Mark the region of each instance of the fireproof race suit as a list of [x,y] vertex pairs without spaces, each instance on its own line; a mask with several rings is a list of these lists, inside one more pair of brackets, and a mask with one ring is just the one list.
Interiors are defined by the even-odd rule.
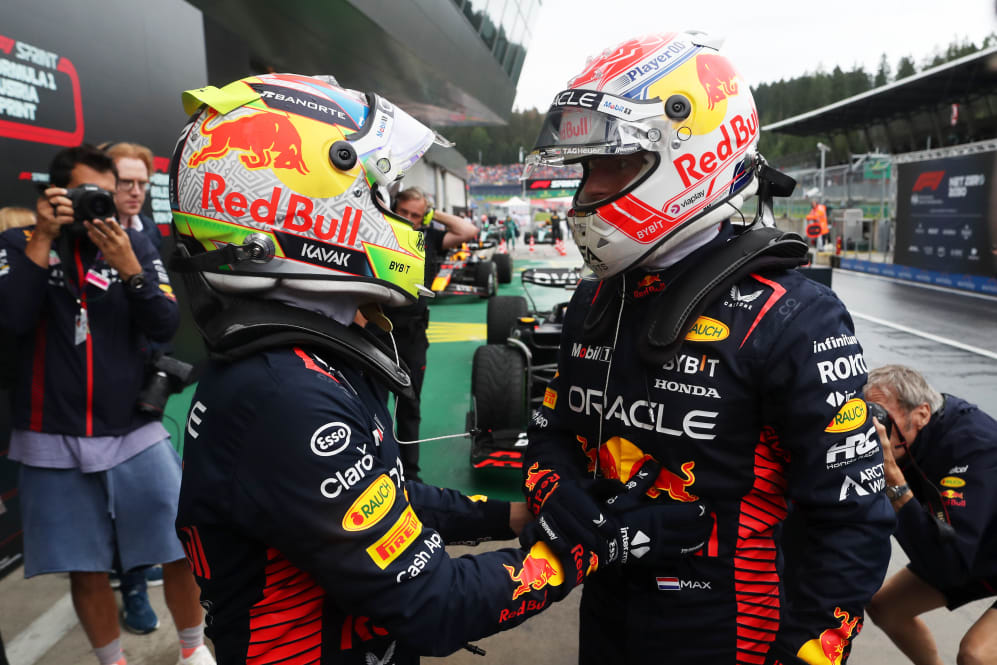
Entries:
[[[702,551],[667,565],[643,566],[639,563],[595,573],[584,586],[580,625],[581,663],[643,663],[661,660],[677,663],[840,663],[860,629],[864,606],[879,587],[887,570],[894,517],[885,495],[882,457],[873,423],[860,396],[867,368],[848,313],[833,292],[794,271],[776,270],[744,277],[708,306],[686,335],[676,356],[662,364],[647,364],[637,351],[656,309],[670,305],[667,285],[683,263],[663,273],[633,274],[601,282],[582,281],[565,315],[556,376],[532,422],[524,469],[528,497],[535,479],[551,469],[563,484],[598,475],[628,481],[634,463],[648,453],[666,468],[655,482],[657,501],[705,501],[716,519],[712,536]],[[786,588],[781,579],[779,528],[790,504],[805,516],[807,527],[797,588]],[[602,288],[620,293],[600,321],[585,320]]]
[[[978,598],[997,595],[997,496],[992,482],[997,469],[997,422],[974,405],[952,395],[945,395],[943,408],[934,414],[909,447],[910,454],[899,461],[914,496],[898,513],[897,539],[911,560],[910,568],[940,591],[963,587],[961,594],[946,599],[950,606]],[[975,595],[967,585],[973,580],[980,586]],[[939,526],[939,522],[951,525],[951,532]]]
[[527,552],[511,548],[458,559],[448,558],[444,544],[511,537],[508,502],[467,498],[458,492],[405,481],[385,402],[369,375],[341,359],[330,365],[317,354],[297,347],[278,347],[229,363],[212,362],[200,382],[189,412],[177,529],[207,607],[206,631],[215,644],[219,665],[240,663],[325,664],[417,663],[419,654],[445,655],[476,638],[515,626],[561,596],[565,586],[558,560],[541,544]]

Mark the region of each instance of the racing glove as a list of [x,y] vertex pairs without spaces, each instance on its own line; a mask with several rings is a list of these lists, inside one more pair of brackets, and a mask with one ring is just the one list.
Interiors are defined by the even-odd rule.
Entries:
[[587,576],[602,566],[640,562],[650,564],[695,552],[703,546],[712,528],[712,519],[704,503],[669,503],[647,500],[644,496],[657,474],[649,468],[644,468],[645,474],[636,473],[626,486],[610,481],[621,491],[602,503],[593,494],[605,492],[608,484],[601,481],[591,487],[557,481],[556,489],[545,492],[539,517],[524,529],[519,538],[526,550],[539,541],[545,542],[569,572],[574,564],[574,577],[566,572],[566,582],[571,585],[581,584]]

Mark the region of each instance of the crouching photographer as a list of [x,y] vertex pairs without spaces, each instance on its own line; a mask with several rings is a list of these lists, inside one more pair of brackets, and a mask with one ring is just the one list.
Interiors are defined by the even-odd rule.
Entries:
[[105,154],[87,145],[59,151],[50,166],[50,186],[37,203],[38,225],[0,234],[0,323],[17,337],[17,362],[10,458],[21,463],[19,483],[24,531],[24,576],[68,572],[74,606],[100,665],[126,664],[120,643],[116,601],[108,577],[117,553],[124,571],[163,563],[165,598],[179,633],[182,663],[215,663],[203,642],[202,611],[198,603],[198,591],[173,528],[180,485],[180,461],[160,420],[135,408],[146,377],[147,341],[167,342],[180,323],[177,305],[156,249],[139,231],[122,228],[114,217],[113,193],[118,182],[114,165]]

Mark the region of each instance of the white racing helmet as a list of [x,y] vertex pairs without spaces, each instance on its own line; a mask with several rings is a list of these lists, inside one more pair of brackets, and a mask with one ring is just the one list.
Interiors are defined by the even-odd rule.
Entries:
[[[654,35],[630,40],[600,54],[554,98],[524,172],[524,179],[538,166],[582,163],[584,174],[567,219],[586,264],[600,280],[655,260],[681,245],[686,240],[737,213],[758,188],[754,171],[759,130],[758,116],[749,87],[719,50],[720,42],[699,32]],[[636,175],[620,189],[598,200],[586,200],[585,187],[591,158],[631,155],[642,161]]]
[[341,294],[358,303],[377,302],[398,305],[416,300],[424,275],[424,240],[408,221],[392,213],[376,192],[399,179],[436,142],[448,144],[428,128],[383,98],[339,87],[331,77],[270,74],[244,78],[220,89],[210,87],[184,92],[185,109],[193,115],[181,134],[172,159],[170,195],[177,240],[188,256],[172,264],[177,270],[202,273],[209,287],[221,293],[245,294],[264,298],[297,293],[307,297]]

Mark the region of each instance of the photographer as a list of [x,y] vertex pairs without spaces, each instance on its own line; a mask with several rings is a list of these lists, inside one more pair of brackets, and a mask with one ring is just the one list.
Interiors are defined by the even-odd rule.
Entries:
[[[921,665],[939,665],[943,662],[928,628],[918,615],[943,606],[953,610],[972,601],[997,595],[997,495],[992,481],[997,469],[997,423],[989,415],[958,397],[937,393],[917,371],[901,365],[890,365],[871,370],[863,393],[873,415],[878,404],[881,408],[877,429],[883,450],[886,490],[899,520],[894,535],[910,560],[908,566],[889,578],[868,604],[868,615],[914,663]],[[986,610],[960,641],[958,664],[997,663],[997,602]]]
[[181,663],[201,665],[215,662],[203,642],[202,614],[194,581],[172,527],[179,492],[180,462],[160,421],[137,410],[136,401],[146,377],[146,340],[166,342],[178,327],[178,308],[155,249],[139,231],[122,228],[114,218],[113,194],[118,179],[108,156],[87,145],[59,151],[50,167],[51,186],[37,204],[38,225],[0,234],[0,323],[17,336],[18,360],[9,458],[22,463],[19,482],[24,530],[25,577],[68,571],[74,608],[101,665],[126,663],[120,644],[116,602],[107,577],[117,548],[124,571],[163,562],[165,599],[181,637]]

